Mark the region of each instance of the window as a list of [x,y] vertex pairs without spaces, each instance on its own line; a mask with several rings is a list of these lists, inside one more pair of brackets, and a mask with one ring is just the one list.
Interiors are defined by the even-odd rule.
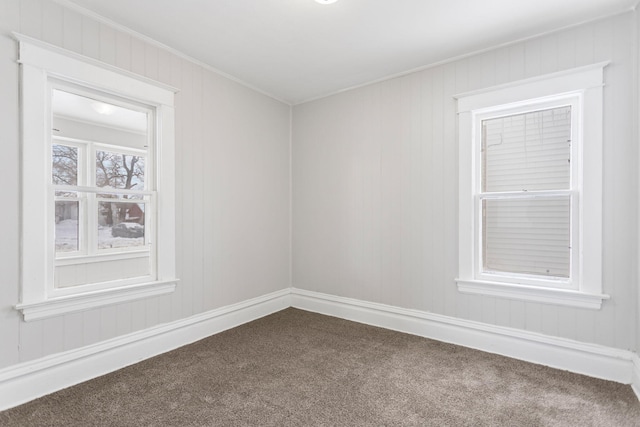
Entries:
[[511,281],[515,278],[521,283],[567,288],[575,274],[570,274],[570,268],[577,263],[572,261],[573,247],[578,247],[577,221],[571,221],[571,214],[576,211],[578,198],[577,179],[571,179],[575,174],[577,163],[577,144],[572,144],[572,136],[579,133],[571,128],[578,123],[579,98],[574,95],[543,103],[532,103],[516,109],[505,108],[498,111],[475,115],[480,160],[474,209],[480,213],[479,236],[476,240],[479,261],[477,276],[490,281]]
[[462,292],[598,309],[608,296],[602,294],[601,276],[602,124],[602,89],[604,64],[597,64],[486,90],[458,96],[460,158],[459,265],[458,289]]
[[23,143],[22,266],[21,302],[17,306],[27,321],[124,301],[163,294],[175,290],[175,252],[173,98],[175,90],[106,65],[17,34],[20,44],[20,57],[22,84]]
[[49,221],[54,223],[54,290],[59,295],[75,293],[80,285],[92,290],[111,287],[118,281],[117,285],[139,282],[141,277],[151,277],[153,250],[151,244],[154,235],[152,218],[155,212],[155,184],[153,164],[154,142],[149,124],[153,122],[153,109],[120,101],[116,104],[107,95],[54,81],[51,86],[52,124],[51,147],[51,180],[50,195],[56,204]]

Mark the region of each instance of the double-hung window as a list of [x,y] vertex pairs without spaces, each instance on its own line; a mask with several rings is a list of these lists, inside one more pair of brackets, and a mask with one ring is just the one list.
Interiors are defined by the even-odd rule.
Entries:
[[458,96],[460,156],[460,224],[458,289],[463,292],[598,309],[603,299],[601,280],[602,104],[603,63],[592,66],[562,72],[504,86]]
[[20,58],[22,85],[22,242],[21,301],[17,306],[27,321],[172,292],[175,288],[175,245],[173,89],[84,57],[21,35],[16,35],[20,42]]
[[51,177],[50,196],[53,200],[54,208],[48,221],[54,223],[54,290],[57,295],[74,294],[79,286],[94,290],[140,282],[143,277],[150,279],[153,271],[154,218],[156,210],[156,197],[153,161],[153,130],[148,127],[153,121],[153,109],[120,101],[117,106],[113,100],[91,91],[53,82],[51,86],[52,113],[51,160]]

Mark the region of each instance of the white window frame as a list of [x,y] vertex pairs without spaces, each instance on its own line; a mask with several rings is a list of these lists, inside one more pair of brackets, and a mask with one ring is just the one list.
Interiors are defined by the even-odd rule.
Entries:
[[[177,284],[175,260],[175,233],[174,96],[177,90],[171,87],[15,32],[14,35],[19,43],[19,61],[21,71],[22,153],[22,169],[21,234],[22,238],[20,303],[15,306],[27,321],[173,292]],[[102,283],[97,286],[75,286],[56,290],[52,283],[55,264],[55,250],[52,244],[53,228],[53,207],[51,189],[51,110],[50,93],[52,81],[65,81],[75,85],[149,106],[155,110],[155,165],[157,169],[154,193],[157,207],[153,220],[156,232],[151,237],[155,245],[152,258],[152,272],[151,276],[132,283],[129,279]],[[130,255],[123,253],[105,254],[106,259]]]
[[[603,91],[605,62],[550,74],[477,91],[456,95],[458,103],[459,175],[459,267],[456,281],[459,292],[552,304],[597,309],[608,296],[602,293],[602,195]],[[515,274],[487,274],[482,271],[480,192],[480,132],[478,128],[484,119],[568,104],[572,104],[572,166],[571,271],[569,280],[546,279],[542,277],[525,277]]]

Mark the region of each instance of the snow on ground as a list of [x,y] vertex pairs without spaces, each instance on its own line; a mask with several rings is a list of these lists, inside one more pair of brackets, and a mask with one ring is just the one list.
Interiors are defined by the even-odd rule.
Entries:
[[69,219],[67,220],[63,220],[57,223],[55,227],[55,249],[59,252],[66,252],[78,250],[78,220]]
[[[73,219],[63,220],[56,224],[55,229],[55,247],[57,252],[68,252],[78,250],[78,221]],[[98,249],[124,248],[140,246],[144,246],[144,237],[134,238],[112,237],[111,226],[98,226]]]

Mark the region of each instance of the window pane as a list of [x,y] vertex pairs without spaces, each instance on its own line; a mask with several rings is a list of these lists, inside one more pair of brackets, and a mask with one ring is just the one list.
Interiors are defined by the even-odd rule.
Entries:
[[63,252],[71,252],[79,250],[79,230],[78,226],[79,214],[79,201],[55,201],[55,247],[56,253]]
[[144,190],[145,168],[145,157],[106,151],[96,151],[96,185],[99,187],[110,187],[114,188]]
[[124,248],[142,246],[145,244],[144,232],[145,216],[145,203],[125,202],[120,200],[116,202],[111,202],[103,201],[99,202],[98,223],[98,249]]
[[78,171],[78,148],[59,144],[52,144],[52,183],[58,185],[77,185]]
[[571,106],[565,106],[556,108],[486,120],[482,121],[482,186],[483,192],[525,191],[564,189],[570,189]]
[[483,268],[485,272],[505,272],[569,278],[570,269],[570,197],[566,197],[508,200],[483,200]]

